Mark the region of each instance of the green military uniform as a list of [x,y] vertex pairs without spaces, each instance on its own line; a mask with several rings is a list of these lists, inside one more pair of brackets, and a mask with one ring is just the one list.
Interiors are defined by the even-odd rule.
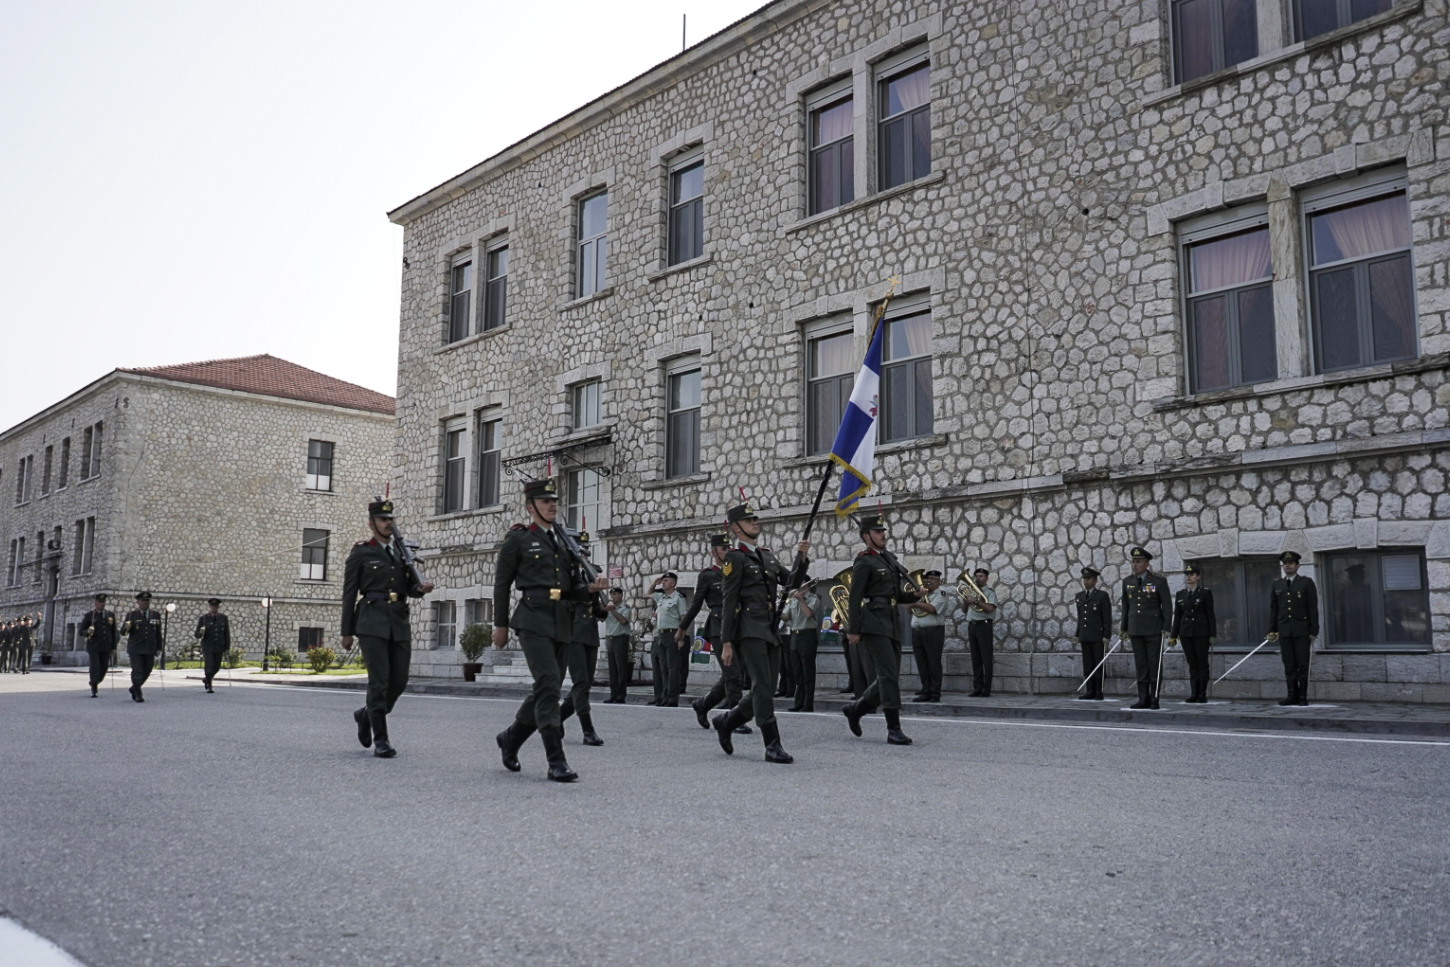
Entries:
[[[900,745],[912,743],[900,728],[901,699],[899,679],[903,631],[899,605],[919,601],[919,595],[909,590],[911,584],[907,569],[888,551],[868,547],[857,555],[852,567],[846,634],[858,635],[875,668],[875,678],[860,698],[846,705],[843,711],[853,734],[861,736],[860,719],[881,707],[888,724],[888,743]],[[860,519],[860,531],[863,537],[870,531],[885,531],[885,522],[879,515]]]
[[[1166,577],[1147,571],[1141,575],[1129,575],[1123,580],[1121,600],[1122,611],[1121,632],[1129,637],[1137,672],[1138,701],[1129,707],[1135,709],[1155,709],[1159,708],[1157,691],[1164,636],[1170,631],[1173,605]],[[1151,561],[1153,556],[1140,546],[1131,550],[1132,559]]]
[[[571,681],[571,691],[560,706],[561,724],[574,714],[578,715],[583,733],[583,745],[598,746],[604,744],[593,727],[590,700],[590,691],[597,664],[599,645],[599,624],[607,615],[595,597],[575,605],[571,639],[568,651],[567,666]],[[589,534],[581,533],[578,539],[581,550],[588,554]]]
[[[411,654],[410,609],[407,598],[421,598],[424,593],[413,571],[405,564],[396,540],[383,541],[377,537],[355,543],[345,563],[341,615],[341,636],[356,637],[369,676],[365,705],[353,713],[362,746],[373,746],[376,757],[394,756],[386,719],[408,684]],[[393,503],[387,500],[370,502],[369,518],[393,518]]]
[[30,615],[21,619],[16,647],[16,670],[22,674],[29,674],[30,667],[33,657],[34,640],[36,636],[36,626]]
[[627,700],[627,691],[631,672],[630,653],[631,649],[629,624],[632,610],[623,600],[623,589],[610,589],[620,593],[622,599],[608,614],[605,623],[605,629],[610,689],[610,696],[604,704],[624,704]]
[[123,622],[121,633],[127,636],[127,651],[131,666],[131,676],[132,684],[129,690],[134,702],[144,702],[142,687],[153,669],[156,656],[164,646],[161,613],[150,610],[151,593],[145,590],[135,597],[141,608],[130,611]]
[[[223,658],[231,646],[229,620],[227,615],[219,613],[214,615],[209,612],[199,616],[194,635],[201,643],[203,657],[204,673],[203,681],[206,692],[213,693],[212,683],[221,666]],[[214,598],[208,600],[209,605],[219,607],[221,600]]]
[[[1080,698],[1086,700],[1103,700],[1104,669],[1099,667],[1103,660],[1105,643],[1111,634],[1112,623],[1110,595],[1103,589],[1095,587],[1091,591],[1085,590],[1078,592],[1074,599],[1076,622],[1074,637],[1079,643],[1082,650],[1084,673],[1092,676]],[[1098,578],[1099,572],[1089,567],[1083,567],[1080,573],[1082,578]]]
[[784,613],[790,632],[790,649],[797,657],[795,680],[794,703],[788,711],[797,712],[813,712],[816,683],[816,662],[818,648],[821,604],[819,596],[813,592],[804,592],[803,601],[792,595],[788,602]]
[[[691,605],[683,619],[683,625],[687,627],[693,624],[702,608],[708,608],[702,635],[710,644],[718,660],[720,650],[723,601],[724,578],[721,565],[713,564],[699,572]],[[702,728],[710,728],[708,713],[723,703],[726,709],[732,709],[739,705],[743,692],[741,663],[737,661],[727,665],[720,663],[720,676],[704,697],[692,701],[691,705]],[[711,536],[710,547],[729,548],[732,543],[728,535],[717,534]],[[737,733],[749,734],[749,728],[743,724],[736,729]]]
[[92,697],[97,697],[98,686],[104,679],[119,637],[115,614],[105,609],[106,594],[95,595],[94,601],[100,605],[100,609],[94,608],[85,614],[79,623],[79,633],[85,640],[89,663],[89,681]]
[[[1209,680],[1209,655],[1211,640],[1217,636],[1216,618],[1212,591],[1200,585],[1196,587],[1180,589],[1175,595],[1175,609],[1170,637],[1179,641],[1182,646],[1188,666],[1191,693],[1186,702],[1196,704],[1206,703]],[[1187,564],[1184,574],[1202,575],[1196,564]]]
[[[1285,673],[1287,694],[1279,705],[1308,705],[1308,678],[1312,645],[1320,630],[1317,587],[1313,579],[1298,574],[1273,581],[1270,593],[1270,611],[1269,636],[1278,642]],[[1301,555],[1292,551],[1281,554],[1280,563],[1298,563]]]
[[11,622],[0,623],[0,673],[8,673],[11,669],[11,655],[13,639],[13,628]]

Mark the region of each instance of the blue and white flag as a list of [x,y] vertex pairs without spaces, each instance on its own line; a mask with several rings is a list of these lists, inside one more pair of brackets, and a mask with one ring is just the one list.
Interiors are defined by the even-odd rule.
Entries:
[[829,457],[842,468],[842,478],[836,508],[837,515],[846,515],[871,488],[876,437],[876,423],[879,407],[880,374],[882,362],[884,325],[878,324],[857,377]]

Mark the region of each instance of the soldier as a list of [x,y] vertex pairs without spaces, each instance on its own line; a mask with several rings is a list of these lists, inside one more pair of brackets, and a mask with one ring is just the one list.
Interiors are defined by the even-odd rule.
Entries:
[[37,635],[38,622],[30,615],[25,615],[20,619],[15,654],[16,666],[15,670],[22,674],[29,674],[30,666],[33,660],[33,654],[34,640]]
[[93,600],[93,609],[84,615],[79,624],[80,635],[85,639],[89,662],[89,680],[92,697],[98,697],[98,685],[104,679],[119,637],[114,613],[105,609],[107,597],[104,593],[97,593]]
[[12,623],[4,620],[0,625],[0,673],[8,673],[11,669],[11,653],[13,638],[13,630]]
[[414,570],[405,564],[394,533],[394,506],[390,500],[374,500],[368,504],[370,539],[355,543],[345,563],[341,621],[341,646],[350,652],[355,636],[369,675],[365,706],[353,712],[359,742],[364,748],[373,747],[375,757],[390,758],[398,754],[391,745],[386,718],[407,686],[411,653],[408,597],[419,598],[433,590],[433,583],[419,583]]
[[164,646],[160,612],[150,610],[151,592],[142,590],[136,596],[137,608],[129,612],[121,628],[121,633],[128,636],[127,651],[131,666],[131,684],[129,691],[136,703],[144,702],[142,687],[153,670],[156,656]]
[[[762,528],[757,515],[747,502],[728,509],[727,524],[735,545],[725,555],[721,569],[723,580],[721,634],[722,642],[720,661],[727,666],[740,659],[750,672],[750,690],[734,709],[711,719],[723,751],[733,755],[732,733],[753,718],[761,729],[767,762],[789,764],[794,759],[782,748],[772,694],[782,656],[776,625],[775,604],[779,585],[790,585],[794,578],[769,549],[758,544]],[[809,542],[801,541],[797,546],[797,562],[802,575],[808,562]]]
[[995,614],[998,605],[995,590],[988,587],[989,571],[979,566],[973,573],[973,579],[983,593],[982,598],[971,594],[960,603],[968,616],[968,639],[973,669],[974,689],[968,697],[990,697],[993,677],[993,637]]
[[1170,645],[1181,641],[1189,671],[1191,693],[1186,703],[1206,704],[1209,679],[1209,650],[1217,632],[1212,591],[1201,586],[1201,571],[1197,564],[1189,563],[1184,568],[1186,587],[1176,593],[1174,614],[1170,637]]
[[[557,489],[552,479],[525,481],[523,492],[531,523],[514,525],[506,535],[498,555],[494,589],[494,647],[506,647],[510,626],[515,630],[534,681],[512,724],[496,736],[504,767],[513,773],[522,770],[517,755],[524,742],[537,730],[546,750],[549,780],[568,783],[579,777],[569,766],[564,752],[560,700],[562,679],[573,634],[573,605],[587,600],[608,585],[602,576],[589,585],[583,582],[579,568],[555,526],[558,509]],[[516,583],[522,597],[510,617],[510,593]]]
[[679,663],[688,659],[688,641],[681,633],[683,615],[687,608],[686,599],[676,590],[678,578],[675,572],[669,571],[656,580],[650,589],[655,605],[656,638],[652,650],[652,677],[655,694],[653,705],[665,707],[678,707],[680,678]]
[[605,633],[610,689],[610,695],[604,704],[622,704],[626,702],[630,673],[630,623],[631,609],[624,601],[624,592],[621,587],[610,588],[610,601],[606,606]]
[[1110,635],[1112,623],[1110,595],[1097,587],[1099,572],[1091,567],[1083,567],[1080,572],[1083,590],[1077,593],[1074,600],[1076,619],[1073,643],[1081,646],[1084,672],[1092,676],[1079,699],[1101,701],[1103,697],[1104,669],[1099,667],[1103,660],[1105,643]]
[[951,608],[950,594],[941,588],[942,572],[933,569],[925,572],[923,579],[927,595],[911,608],[910,624],[914,658],[922,687],[914,697],[914,701],[928,703],[940,702],[943,673],[942,665],[945,637],[945,617]]
[[230,648],[230,632],[228,616],[220,612],[221,600],[214,597],[207,600],[208,612],[199,616],[194,635],[201,643],[203,655],[204,675],[203,679],[205,692],[214,693],[212,683],[221,665],[223,657]]
[[1159,709],[1157,689],[1163,643],[1171,628],[1172,602],[1166,578],[1152,573],[1148,567],[1153,556],[1142,547],[1133,547],[1130,552],[1132,573],[1124,579],[1121,598],[1121,633],[1129,637],[1137,673],[1138,701],[1131,705],[1130,709]]
[[860,698],[842,708],[851,732],[858,737],[862,735],[860,719],[881,705],[888,727],[887,742],[894,745],[909,745],[913,741],[901,730],[899,678],[902,630],[898,605],[915,603],[919,596],[911,591],[908,572],[886,547],[887,531],[883,516],[871,515],[859,519],[859,532],[866,546],[856,557],[852,569],[847,633],[852,644],[862,644],[871,657],[876,673],[875,680]]
[[813,712],[816,677],[816,658],[818,647],[821,602],[811,583],[797,588],[790,593],[785,610],[785,615],[790,633],[790,649],[798,658],[795,676],[794,704],[787,710],[791,712]]
[[[689,627],[703,608],[708,609],[702,636],[709,642],[718,662],[721,640],[720,635],[723,599],[723,575],[721,566],[732,543],[728,534],[714,534],[709,541],[713,563],[699,572],[691,605],[681,621],[684,626]],[[701,728],[710,728],[708,713],[723,702],[728,710],[739,706],[743,690],[740,663],[725,664],[721,661],[719,678],[706,695],[690,702]],[[743,724],[734,729],[737,734],[751,734],[749,727]],[[677,634],[677,642],[683,641],[686,633],[682,628]]]
[[1287,695],[1277,704],[1309,706],[1308,683],[1309,665],[1313,644],[1320,631],[1317,587],[1313,579],[1298,575],[1301,557],[1297,552],[1287,551],[1279,556],[1284,577],[1273,582],[1270,593],[1270,615],[1268,640],[1278,642],[1285,672]]
[[[597,664],[599,633],[598,623],[609,615],[594,595],[591,600],[575,603],[571,637],[566,662],[571,681],[571,689],[560,708],[561,730],[563,721],[577,713],[583,734],[583,745],[599,746],[604,743],[594,730],[590,708],[590,691]],[[587,532],[581,532],[576,540],[586,557],[590,554],[590,539]]]

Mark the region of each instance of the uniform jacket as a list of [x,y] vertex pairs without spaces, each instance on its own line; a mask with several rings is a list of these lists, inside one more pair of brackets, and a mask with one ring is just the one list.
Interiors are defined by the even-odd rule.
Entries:
[[689,627],[703,607],[708,609],[702,636],[713,643],[720,640],[724,577],[720,566],[712,565],[699,572],[692,601],[682,621],[682,627]]
[[114,649],[119,639],[119,635],[115,613],[107,610],[99,612],[91,610],[84,615],[79,624],[80,635],[85,639],[87,652],[92,653],[106,652]]
[[1112,623],[1110,594],[1101,588],[1095,588],[1091,591],[1084,590],[1077,593],[1074,600],[1076,619],[1076,629],[1073,636],[1080,641],[1095,642],[1107,641],[1111,634]]
[[605,623],[606,634],[612,636],[629,636],[629,624],[632,611],[629,605],[621,601],[610,614]]
[[134,609],[128,613],[121,629],[128,636],[127,651],[142,655],[155,655],[164,647],[161,612],[153,610],[143,611]]
[[[1121,629],[1123,633],[1132,636],[1156,636],[1169,631],[1172,623],[1173,605],[1166,577],[1149,571],[1140,576],[1130,575],[1125,578],[1122,587],[1121,606],[1123,611]],[[1139,588],[1140,579],[1144,586]]]
[[230,649],[230,632],[228,615],[219,613],[215,615],[206,613],[199,616],[194,635],[199,639],[204,650],[224,652]]
[[1171,633],[1172,638],[1210,638],[1218,636],[1212,591],[1201,586],[1195,590],[1183,589],[1178,591],[1175,596],[1175,609]]
[[[495,574],[494,601],[495,626],[541,635],[557,642],[569,642],[573,638],[574,604],[585,601],[591,596],[587,584],[578,581],[578,571],[568,551],[551,540],[550,533],[534,524],[517,524],[507,533],[499,553]],[[511,617],[509,611],[511,588],[516,585],[523,594]]]
[[1297,574],[1293,579],[1278,579],[1271,586],[1269,632],[1276,632],[1283,638],[1318,637],[1320,630],[1317,588],[1313,579]]
[[599,623],[607,613],[593,601],[575,605],[572,632],[572,643],[597,647],[599,643]]
[[920,596],[904,592],[902,586],[909,576],[906,570],[889,551],[881,552],[868,549],[859,552],[852,566],[847,634],[886,636],[898,642],[902,637],[901,619],[897,605],[916,602]]
[[341,633],[345,638],[356,635],[391,639],[396,642],[411,642],[408,597],[420,598],[423,594],[399,555],[390,553],[386,545],[375,537],[353,545],[345,564],[341,622]]
[[752,550],[742,543],[727,552],[721,568],[723,579],[722,600],[721,641],[736,644],[747,638],[779,644],[774,617],[774,608],[779,588],[790,583],[791,573],[768,548],[758,547]]

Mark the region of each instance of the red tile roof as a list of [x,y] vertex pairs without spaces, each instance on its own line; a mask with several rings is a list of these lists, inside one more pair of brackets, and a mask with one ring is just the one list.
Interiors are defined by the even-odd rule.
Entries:
[[269,355],[263,355],[146,368],[124,369],[120,371],[164,379],[387,414],[395,414],[395,398],[326,375]]

